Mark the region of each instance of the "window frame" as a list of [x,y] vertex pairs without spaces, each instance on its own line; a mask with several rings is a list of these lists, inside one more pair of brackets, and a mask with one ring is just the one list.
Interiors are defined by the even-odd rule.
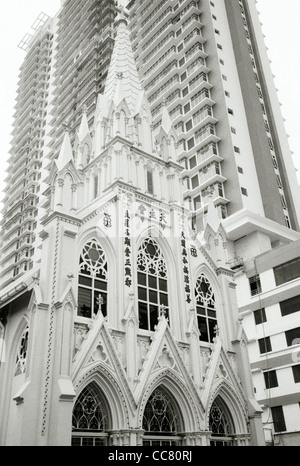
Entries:
[[274,388],[279,386],[278,381],[277,375],[277,371],[275,370],[271,370],[263,373],[264,374],[264,378],[266,389],[269,389]]
[[268,353],[272,351],[272,346],[270,336],[267,336],[257,340],[259,345],[260,354],[262,355]]

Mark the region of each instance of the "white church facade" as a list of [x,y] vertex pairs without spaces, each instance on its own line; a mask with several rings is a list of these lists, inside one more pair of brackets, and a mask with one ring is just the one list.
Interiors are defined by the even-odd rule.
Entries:
[[234,277],[227,263],[231,246],[211,199],[203,231],[197,235],[191,228],[191,213],[182,201],[181,167],[176,158],[176,135],[165,107],[161,127],[154,136],[151,121],[151,113],[135,68],[125,16],[121,13],[117,19],[117,35],[104,95],[99,95],[94,128],[89,128],[84,110],[74,147],[71,143],[67,126],[61,150],[49,169],[44,216],[41,222],[41,259],[33,269],[1,291],[0,306],[1,363],[0,368],[0,445],[150,446],[155,445],[202,446],[217,445],[264,445],[260,408],[255,399],[248,359],[246,338],[239,320]]

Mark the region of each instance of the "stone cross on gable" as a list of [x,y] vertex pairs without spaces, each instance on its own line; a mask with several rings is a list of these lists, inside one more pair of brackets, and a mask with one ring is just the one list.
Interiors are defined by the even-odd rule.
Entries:
[[99,295],[96,300],[96,301],[98,308],[98,312],[102,312],[102,305],[104,304],[104,300],[101,294],[99,294]]
[[167,315],[167,310],[166,306],[162,305],[160,305],[159,310],[159,316],[160,318],[164,316],[165,318]]

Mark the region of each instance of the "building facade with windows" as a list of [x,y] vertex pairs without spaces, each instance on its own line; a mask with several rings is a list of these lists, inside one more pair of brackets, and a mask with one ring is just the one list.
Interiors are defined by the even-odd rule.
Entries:
[[209,191],[213,192],[214,202],[222,219],[240,212],[252,212],[295,230],[299,230],[299,188],[286,135],[257,12],[254,0],[210,1],[177,1],[167,0],[146,2],[142,0],[132,0],[128,4],[131,20],[131,34],[136,62],[151,107],[155,128],[160,126],[163,106],[167,106],[179,139],[179,159],[185,169],[183,173],[185,201],[194,212],[193,225],[199,229],[207,210]]
[[12,134],[12,143],[9,161],[9,168],[6,180],[7,185],[3,200],[4,206],[1,222],[1,254],[0,259],[1,285],[4,286],[33,267],[37,252],[34,246],[36,242],[38,221],[41,216],[40,197],[43,168],[47,150],[45,144],[48,120],[51,83],[51,76],[53,68],[53,47],[54,27],[51,19],[42,13],[34,24],[37,29],[33,37],[27,35],[20,44],[21,48],[28,50],[20,71],[14,118],[14,126]]
[[48,172],[49,165],[63,141],[64,123],[68,122],[72,142],[81,137],[82,133],[76,134],[80,127],[82,105],[86,106],[86,113],[89,124],[93,125],[97,96],[103,89],[113,46],[113,25],[117,10],[115,0],[63,1],[62,7],[53,19],[42,13],[32,26],[33,34],[27,34],[19,45],[26,53],[20,72],[14,119],[14,126],[5,195],[2,215],[0,239],[1,243],[0,274],[1,285],[5,286],[31,269],[40,259],[40,220],[43,215],[43,199],[42,194],[46,186],[42,184]]
[[237,279],[240,301],[240,314],[243,319],[244,326],[247,336],[251,368],[257,400],[263,410],[263,421],[267,443],[283,446],[294,446],[300,444],[300,425],[299,421],[300,409],[299,382],[300,364],[299,344],[300,340],[299,313],[300,309],[300,240],[257,256],[253,268],[241,274]]
[[[72,145],[70,131],[66,125],[62,146],[49,167],[41,234],[41,263],[3,290],[1,296],[1,337],[3,342],[0,373],[1,393],[1,445],[191,445],[264,445],[260,409],[254,397],[244,332],[239,323],[233,271],[226,265],[226,238],[211,197],[204,237],[200,238],[191,230],[188,212],[184,207],[181,186],[182,167],[177,160],[176,135],[166,108],[158,137],[154,139],[150,109],[136,70],[125,15],[122,9],[116,20],[117,34],[104,94],[99,94],[94,126],[80,143]],[[86,111],[84,107],[79,129],[88,128]]]

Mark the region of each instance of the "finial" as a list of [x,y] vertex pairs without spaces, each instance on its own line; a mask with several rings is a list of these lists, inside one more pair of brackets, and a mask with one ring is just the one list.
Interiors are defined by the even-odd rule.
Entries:
[[120,23],[122,20],[127,26],[128,22],[127,17],[125,13],[125,9],[124,6],[120,5],[119,6],[119,13],[116,18],[116,24]]
[[65,120],[64,124],[63,122],[63,127],[65,132],[70,132],[70,128],[69,121],[67,120]]
[[104,304],[104,300],[101,294],[100,293],[96,300],[96,302],[98,306],[98,312],[102,312],[102,305]]

